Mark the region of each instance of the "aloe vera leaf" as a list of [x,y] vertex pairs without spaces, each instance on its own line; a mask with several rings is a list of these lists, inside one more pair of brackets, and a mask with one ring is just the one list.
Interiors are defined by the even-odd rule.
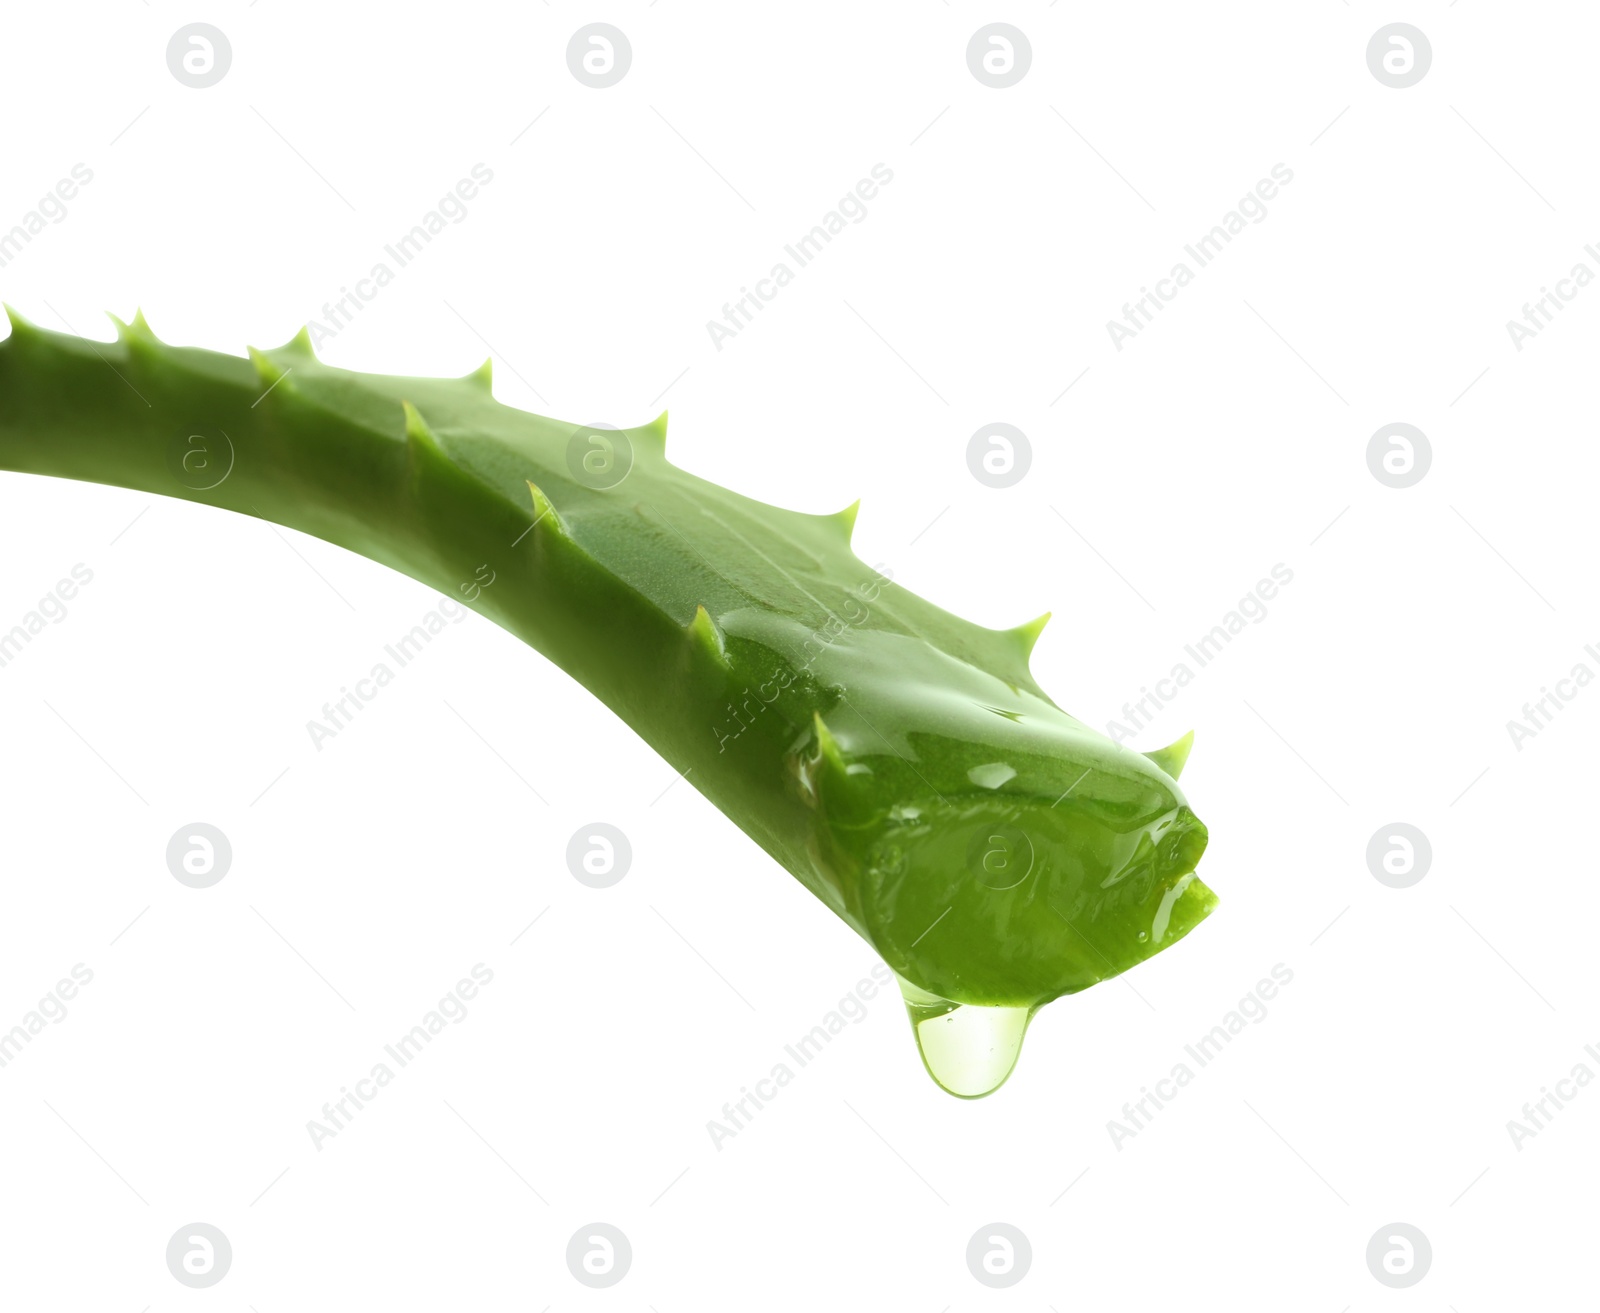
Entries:
[[[765,506],[671,465],[665,457],[665,420],[604,434],[499,405],[486,367],[462,379],[405,378],[342,371],[317,361],[304,331],[284,346],[240,358],[161,343],[139,315],[108,345],[40,329],[10,312],[12,336],[0,345],[0,468],[108,483],[215,505],[305,531],[381,562],[452,595],[486,563],[498,581],[471,603],[586,686],[882,956],[901,978],[915,1019],[975,1006],[1031,1011],[1128,969],[1185,936],[1217,901],[1194,872],[1208,837],[1177,783],[1191,738],[1145,756],[1115,743],[1056,707],[1034,680],[1027,660],[1048,616],[1007,631],[974,626],[899,588],[850,550],[856,507],[824,516]],[[183,465],[196,434],[228,468],[216,484]]]

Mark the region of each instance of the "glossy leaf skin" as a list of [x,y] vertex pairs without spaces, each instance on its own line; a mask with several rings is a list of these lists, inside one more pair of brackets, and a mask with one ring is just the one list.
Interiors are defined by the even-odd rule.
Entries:
[[[450,381],[350,373],[317,362],[305,337],[244,359],[160,343],[140,316],[109,345],[43,331],[13,316],[12,336],[0,345],[0,467],[182,497],[291,526],[391,566],[453,597],[486,564],[497,578],[470,603],[580,681],[917,987],[957,1003],[1036,1006],[1121,972],[1182,938],[1216,901],[1194,872],[1207,836],[1176,781],[1188,743],[1145,756],[1118,745],[1058,709],[1032,679],[1027,659],[1044,619],[1001,632],[966,623],[898,587],[849,549],[856,509],[814,516],[759,504],[669,464],[664,421],[603,435],[495,402],[486,370]],[[232,463],[214,487],[183,465],[190,436]]]

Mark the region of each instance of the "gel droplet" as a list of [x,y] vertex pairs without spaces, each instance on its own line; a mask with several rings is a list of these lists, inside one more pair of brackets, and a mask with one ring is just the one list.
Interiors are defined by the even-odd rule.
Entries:
[[959,1098],[980,1098],[993,1092],[1004,1083],[1015,1066],[1034,1008],[1026,1006],[986,1006],[957,1003],[938,997],[899,977],[916,1041],[926,1069],[940,1087]]
[[1007,763],[996,762],[971,767],[967,773],[970,780],[981,788],[996,789],[1015,777],[1018,771]]

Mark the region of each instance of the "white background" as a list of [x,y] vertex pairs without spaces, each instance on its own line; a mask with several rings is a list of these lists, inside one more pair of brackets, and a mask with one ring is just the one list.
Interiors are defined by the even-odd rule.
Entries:
[[[1505,725],[1600,640],[1592,589],[1593,377],[1600,290],[1586,290],[1519,353],[1504,326],[1600,239],[1592,134],[1597,17],[1585,6],[1044,4],[359,6],[118,3],[12,7],[0,51],[7,120],[0,230],[83,162],[94,181],[0,273],[3,297],[43,325],[110,338],[101,311],[143,309],[163,338],[232,352],[288,339],[481,161],[494,182],[321,353],[353,369],[460,375],[494,348],[499,399],[578,422],[640,423],[670,404],[674,460],[744,493],[818,512],[864,497],[856,550],[948,609],[995,626],[1055,610],[1034,670],[1065,708],[1103,726],[1280,562],[1294,582],[1138,736],[1143,749],[1198,730],[1184,785],[1213,837],[1201,871],[1223,901],[1196,934],[1133,973],[1040,1013],[1011,1083],[988,1101],[958,1103],[926,1079],[898,1001],[883,995],[737,1137],[714,1149],[705,1125],[866,975],[874,955],[589,696],[508,635],[468,614],[318,753],[305,724],[439,600],[413,581],[315,540],[211,509],[100,486],[0,475],[0,629],[16,623],[78,562],[95,578],[1,675],[0,1029],[16,1024],[75,962],[95,979],[1,1074],[0,1306],[35,1309],[640,1308],[982,1308],[1503,1309],[1592,1303],[1592,1196],[1600,1091],[1590,1086],[1518,1150],[1506,1124],[1600,1043],[1594,992],[1593,689],[1517,751]],[[319,1152],[305,1126],[479,961],[495,973],[466,1016]],[[745,331],[717,351],[705,326],[880,161],[895,180]],[[1149,328],[1116,351],[1105,326],[1281,161],[1295,179]],[[1295,973],[1268,1012],[1120,1149],[1106,1127],[1279,962]],[[568,836],[597,819],[630,835],[634,866],[614,889],[585,889],[565,869]],[[593,1292],[568,1275],[567,1238],[595,1219],[627,1232],[634,1264],[620,1286]],[[209,1292],[179,1286],[163,1260],[170,1235],[197,1220],[228,1234],[233,1269]],[[198,820],[230,836],[234,866],[214,889],[185,889],[165,868],[168,837]],[[997,420],[1029,434],[1033,468],[1014,489],[986,489],[967,472],[967,438]],[[1026,1232],[1034,1261],[1021,1285],[991,1292],[967,1272],[967,1239],[994,1220]],[[1368,1237],[1397,1220],[1423,1229],[1434,1257],[1421,1285],[1391,1291],[1368,1273]],[[595,91],[567,72],[568,37],[593,20],[626,32],[634,63],[619,85]],[[200,19],[228,34],[233,66],[210,90],[181,86],[165,64],[171,34]],[[1021,27],[1034,57],[1020,84],[994,91],[968,73],[967,39],[992,20]],[[1398,819],[1429,835],[1433,866],[1412,889],[1380,885],[1364,856],[1374,832]],[[1368,472],[1367,440],[1393,421],[1420,426],[1434,455],[1420,484],[1394,491]],[[1404,91],[1368,72],[1367,39],[1393,20],[1427,32],[1433,67]]]

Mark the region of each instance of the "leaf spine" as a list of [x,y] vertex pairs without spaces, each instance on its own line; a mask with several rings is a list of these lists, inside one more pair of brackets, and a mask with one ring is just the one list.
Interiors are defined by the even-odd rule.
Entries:
[[1182,737],[1166,747],[1143,754],[1174,780],[1178,779],[1187,761],[1193,745],[1194,731],[1191,730]]
[[570,532],[562,519],[541,489],[530,480],[526,480],[527,486],[530,492],[534,511],[534,519],[530,528],[540,528],[544,531],[558,534],[570,538]]

